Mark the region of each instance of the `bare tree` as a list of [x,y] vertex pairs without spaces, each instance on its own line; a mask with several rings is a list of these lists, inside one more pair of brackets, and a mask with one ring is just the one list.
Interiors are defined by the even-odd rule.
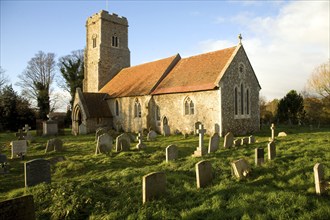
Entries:
[[312,74],[307,83],[307,87],[312,91],[323,97],[329,97],[330,95],[330,58],[328,61],[316,67]]
[[0,89],[8,82],[8,78],[7,77],[5,74],[5,70],[0,66]]
[[20,82],[16,84],[21,87],[23,96],[33,100],[37,101],[37,105],[39,109],[39,118],[45,119],[50,110],[50,87],[55,75],[56,71],[55,54],[53,53],[44,53],[43,51],[39,51],[28,63],[28,65],[21,75],[19,75]]

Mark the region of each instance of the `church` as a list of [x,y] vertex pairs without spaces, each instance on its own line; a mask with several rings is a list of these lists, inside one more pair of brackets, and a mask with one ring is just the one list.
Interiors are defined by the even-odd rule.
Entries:
[[209,135],[217,131],[222,137],[229,131],[237,135],[251,134],[259,130],[260,119],[259,108],[259,92],[261,88],[255,73],[245,51],[240,39],[238,45],[220,50],[189,57],[183,58],[178,54],[159,60],[130,67],[130,51],[128,47],[128,22],[126,18],[103,10],[86,19],[86,40],[83,91],[79,87],[76,91],[72,113],[72,134],[85,134],[93,132],[100,127],[108,127],[119,131],[136,132],[146,129],[151,129],[161,134],[167,135],[178,133],[195,133],[198,126],[201,122]]

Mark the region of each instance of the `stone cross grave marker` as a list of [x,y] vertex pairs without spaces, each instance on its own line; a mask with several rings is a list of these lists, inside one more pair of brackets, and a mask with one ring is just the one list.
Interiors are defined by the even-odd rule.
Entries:
[[143,176],[142,190],[143,194],[143,204],[154,199],[159,197],[160,196],[165,193],[166,189],[166,177],[165,173],[161,172],[153,172]]
[[262,165],[264,162],[264,148],[255,148],[255,164],[258,166]]
[[243,178],[248,176],[251,171],[250,165],[244,159],[240,159],[235,161],[234,161],[231,163],[233,172],[236,177],[239,178]]
[[45,153],[52,151],[62,151],[63,149],[63,144],[62,140],[61,140],[57,138],[54,138],[49,140],[48,139],[45,151]]
[[23,158],[27,153],[27,141],[25,140],[16,140],[18,141],[13,141],[10,143],[11,147],[11,159],[16,158],[14,157],[19,157]]
[[24,138],[26,135],[27,134],[21,131],[23,130],[19,129],[18,128],[18,132],[14,135],[16,135],[17,138],[18,136],[18,140],[25,140],[25,138]]
[[146,146],[143,142],[143,137],[142,132],[139,132],[137,137],[138,141],[138,144],[136,146],[137,149],[142,149],[146,148]]
[[203,188],[210,184],[213,178],[212,171],[212,166],[210,162],[204,160],[199,162],[195,165],[196,175],[197,188]]
[[318,195],[322,195],[330,185],[330,183],[326,181],[324,175],[324,171],[323,164],[319,163],[318,163],[316,164],[315,164],[313,169],[314,171],[315,188],[317,196]]
[[51,181],[50,167],[50,163],[48,160],[42,159],[35,159],[24,163],[25,173],[25,186],[27,187],[36,185],[43,182],[50,183]]
[[154,131],[152,130],[148,132],[147,136],[147,140],[150,141],[155,141],[157,137],[157,133]]
[[25,195],[27,196],[22,196],[0,202],[0,219],[3,220],[35,220],[35,209],[34,204],[33,195]]
[[271,130],[271,140],[274,141],[275,139],[275,127],[274,123],[272,123],[270,128]]
[[110,152],[112,148],[113,140],[109,133],[104,133],[98,137],[98,140],[96,145],[96,149],[95,153],[96,155],[101,153],[106,154]]
[[169,145],[166,149],[166,162],[170,162],[169,161],[177,159],[178,155],[178,150],[176,145]]
[[209,153],[210,153],[214,152],[218,150],[220,141],[220,137],[218,133],[214,133],[210,139],[209,141],[208,152]]
[[276,142],[272,141],[268,143],[268,158],[269,160],[273,160],[276,156],[276,148],[275,143]]
[[128,134],[125,133],[120,135],[116,138],[116,152],[124,151],[128,151],[130,150],[130,146],[131,140]]
[[203,124],[200,124],[199,127],[199,129],[197,129],[197,133],[199,134],[199,147],[197,147],[196,151],[195,151],[193,156],[196,157],[200,157],[204,155],[205,155],[206,151],[203,146],[204,142],[204,135],[206,132],[206,128],[205,130]]
[[30,128],[28,124],[25,124],[25,127],[22,128],[24,131],[28,133],[31,128],[31,126]]
[[234,137],[232,133],[230,132],[229,132],[225,135],[224,140],[224,148],[231,148],[233,145]]
[[248,143],[250,144],[254,144],[255,142],[255,138],[252,134],[250,137],[249,135],[249,139]]

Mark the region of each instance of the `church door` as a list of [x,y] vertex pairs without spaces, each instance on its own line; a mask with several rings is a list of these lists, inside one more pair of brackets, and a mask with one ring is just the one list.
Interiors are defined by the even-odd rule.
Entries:
[[80,132],[79,133],[79,128],[82,123],[81,109],[80,109],[79,105],[76,105],[75,109],[74,107],[73,116],[73,123],[72,132],[74,135],[78,135]]

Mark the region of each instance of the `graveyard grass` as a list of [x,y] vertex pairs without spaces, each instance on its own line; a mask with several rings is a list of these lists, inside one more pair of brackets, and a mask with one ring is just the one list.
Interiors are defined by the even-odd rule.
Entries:
[[[191,135],[185,140],[181,134],[168,137],[159,136],[155,142],[144,142],[148,148],[141,150],[135,150],[136,143],[132,143],[131,151],[117,153],[113,151],[108,155],[94,155],[96,143],[94,134],[77,136],[71,136],[70,131],[66,129],[66,136],[59,136],[63,140],[65,151],[59,152],[44,153],[48,138],[38,137],[28,146],[28,156],[24,160],[16,159],[10,160],[9,142],[14,139],[14,133],[0,133],[0,146],[7,145],[3,151],[7,156],[10,166],[10,174],[0,174],[0,201],[31,193],[34,197],[36,215],[38,219],[156,219],[316,219],[330,219],[330,194],[328,190],[324,196],[317,196],[315,192],[313,166],[319,162],[324,163],[326,180],[330,181],[330,128],[310,130],[302,127],[297,128],[282,127],[276,128],[276,132],[285,131],[289,136],[276,138],[277,157],[272,161],[267,161],[267,145],[271,130],[267,127],[255,135],[257,143],[234,149],[223,149],[223,138],[221,138],[220,149],[214,153],[198,158],[191,157],[198,144],[198,137]],[[24,162],[36,158],[52,159],[51,166],[51,184],[41,184],[28,188],[24,188]],[[166,175],[166,194],[154,201],[142,205],[142,176],[155,171],[163,171]],[[196,187],[195,164],[203,159],[211,161],[214,177],[212,184],[206,188],[200,189]],[[252,166],[252,173],[247,179],[239,180],[232,176],[230,162],[244,157]],[[170,143],[178,146],[179,159],[165,163],[165,149]],[[254,150],[257,146],[265,148],[265,164],[259,168],[254,165]],[[54,159],[64,155],[65,160],[55,163]],[[209,137],[207,136],[203,145],[207,146]]]

